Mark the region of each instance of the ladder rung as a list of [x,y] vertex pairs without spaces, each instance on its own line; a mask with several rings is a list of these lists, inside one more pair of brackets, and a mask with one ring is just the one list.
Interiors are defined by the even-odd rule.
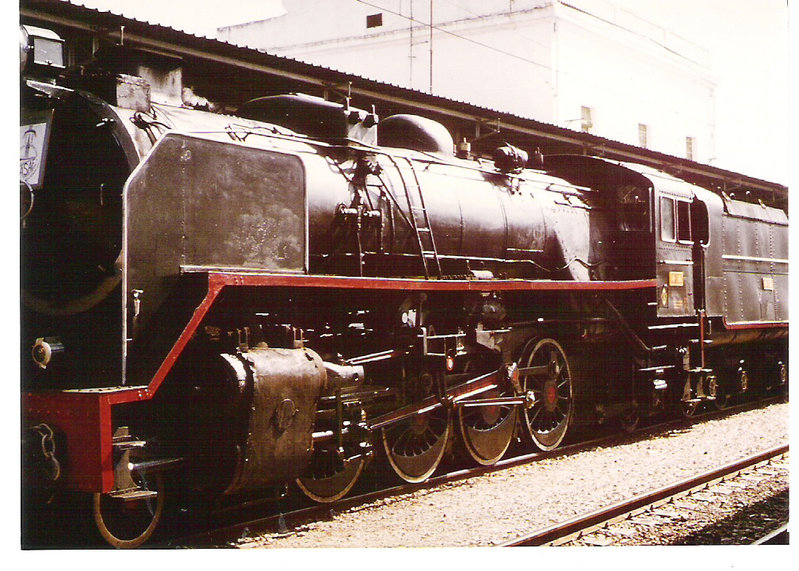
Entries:
[[[429,279],[431,274],[436,274],[441,278],[442,272],[437,252],[433,233],[431,228],[422,190],[412,159],[405,157],[404,159],[407,164],[403,165],[393,157],[389,157],[391,161],[398,170],[404,189],[410,216],[410,222],[416,235],[421,259],[424,267],[425,277]],[[428,236],[429,244],[424,243],[422,236]],[[417,220],[416,212],[422,212],[421,220]],[[425,247],[433,249],[425,251]],[[430,260],[432,260],[432,268]]]

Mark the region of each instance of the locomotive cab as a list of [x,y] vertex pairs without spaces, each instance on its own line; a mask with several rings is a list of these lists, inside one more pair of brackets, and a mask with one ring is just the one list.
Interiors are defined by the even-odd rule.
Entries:
[[657,269],[658,317],[690,317],[702,312],[709,317],[721,315],[723,310],[720,295],[723,290],[722,277],[722,255],[721,226],[722,202],[719,196],[705,189],[654,171],[645,173],[654,183],[656,201],[654,205],[656,219],[655,244]]
[[545,166],[548,171],[577,185],[598,190],[599,200],[608,219],[610,247],[606,248],[608,264],[608,279],[628,280],[651,279],[655,273],[654,245],[655,237],[655,215],[653,207],[654,188],[650,180],[623,166],[593,157],[573,155],[551,155],[546,157]]
[[693,315],[695,311],[694,290],[694,242],[692,238],[692,209],[693,195],[682,184],[657,188],[656,195],[657,234],[655,243],[656,261],[656,276],[658,284],[658,316],[663,317],[673,317],[685,315]]
[[721,240],[712,241],[711,236],[720,236],[721,200],[716,194],[648,167],[613,162],[591,156],[547,156],[546,163],[547,169],[575,184],[597,189],[600,194],[612,228],[611,237],[612,247],[608,249],[611,279],[627,280],[638,279],[655,279],[657,283],[657,317],[693,317],[698,310],[706,310],[714,315],[718,313],[719,280],[721,275]]

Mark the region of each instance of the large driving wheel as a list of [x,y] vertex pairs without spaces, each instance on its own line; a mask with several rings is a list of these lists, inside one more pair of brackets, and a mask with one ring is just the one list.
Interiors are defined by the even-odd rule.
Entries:
[[519,365],[522,370],[522,387],[525,394],[532,395],[532,405],[523,409],[523,420],[526,431],[535,446],[546,451],[554,449],[561,443],[565,436],[573,414],[574,403],[571,371],[565,351],[557,341],[547,338],[536,341],[532,339],[523,350]]
[[334,450],[322,449],[314,452],[312,462],[303,476],[297,478],[296,482],[301,491],[309,498],[315,502],[324,503],[334,502],[346,495],[356,483],[366,463],[366,459],[363,455],[348,459],[344,459]]
[[[149,475],[145,473],[131,472],[131,478],[135,487],[120,495],[97,493],[93,495],[92,510],[95,524],[102,538],[112,546],[118,548],[135,548],[146,542],[152,535],[160,520],[165,502],[165,490],[162,475],[158,473]],[[130,460],[139,459],[138,451],[130,450]]]
[[[459,430],[464,448],[468,455],[480,465],[489,466],[494,464],[501,459],[512,441],[515,430],[517,415],[517,408],[512,405],[491,405],[487,406],[464,406],[460,407],[457,414]],[[512,396],[512,389],[499,387],[479,395],[484,399],[493,399],[505,396]],[[467,364],[467,373],[469,368]]]
[[444,407],[440,407],[418,414],[382,429],[382,439],[389,463],[398,476],[404,480],[412,483],[424,481],[436,470],[445,453],[450,432],[450,410]]

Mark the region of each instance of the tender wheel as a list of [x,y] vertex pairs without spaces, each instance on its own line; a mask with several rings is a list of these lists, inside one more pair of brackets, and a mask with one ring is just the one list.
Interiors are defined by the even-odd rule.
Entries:
[[[517,415],[517,407],[513,406],[493,405],[492,406],[460,407],[457,414],[459,431],[465,450],[474,461],[481,465],[487,466],[492,465],[501,459],[512,441],[515,430]],[[482,397],[488,399],[511,395],[513,391],[496,388],[483,394]]]
[[699,408],[699,402],[681,401],[679,405],[679,411],[681,415],[685,418],[690,418],[694,417],[697,412]]
[[729,407],[730,397],[729,393],[724,389],[720,389],[712,403],[716,409],[721,411],[726,409]]
[[524,394],[534,397],[532,405],[523,409],[523,422],[527,433],[536,447],[546,451],[555,449],[564,439],[572,417],[574,405],[571,371],[564,349],[554,340],[546,338],[538,341],[531,340],[524,349],[520,361],[520,368],[529,370],[522,375],[522,386]]
[[297,485],[304,494],[312,500],[321,503],[329,503],[337,501],[348,493],[356,483],[366,463],[366,457],[358,456],[351,459],[343,459],[335,451],[323,449],[315,452],[311,464],[305,474],[296,480]]
[[398,476],[404,480],[412,483],[424,481],[435,471],[444,455],[450,433],[451,417],[449,409],[440,407],[412,417],[382,429],[382,439],[389,463]]
[[[135,548],[146,542],[153,534],[161,518],[165,502],[165,490],[162,475],[158,473],[151,475],[132,473],[131,477],[138,488],[136,491],[143,497],[137,498],[132,495],[127,498],[115,497],[109,494],[96,493],[93,497],[92,510],[95,524],[102,538],[112,546],[118,548]],[[131,460],[135,451],[131,450]],[[147,494],[154,491],[157,495]]]
[[638,427],[640,423],[640,414],[637,408],[631,408],[620,415],[617,419],[618,424],[623,431],[627,433],[633,433]]
[[776,393],[783,396],[784,402],[788,402],[788,365],[783,361],[779,361],[777,367],[777,377],[776,386],[772,388]]

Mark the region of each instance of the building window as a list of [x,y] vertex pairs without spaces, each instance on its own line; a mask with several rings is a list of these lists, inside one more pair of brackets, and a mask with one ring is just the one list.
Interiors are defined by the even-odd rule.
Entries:
[[589,132],[593,126],[592,113],[592,107],[582,106],[581,109],[581,132]]
[[366,15],[366,27],[369,28],[381,27],[383,24],[382,13],[376,13],[378,14]]
[[686,158],[690,160],[694,160],[695,144],[695,137],[686,137]]
[[648,148],[648,125],[639,123],[638,128],[638,134],[639,146],[643,148]]

